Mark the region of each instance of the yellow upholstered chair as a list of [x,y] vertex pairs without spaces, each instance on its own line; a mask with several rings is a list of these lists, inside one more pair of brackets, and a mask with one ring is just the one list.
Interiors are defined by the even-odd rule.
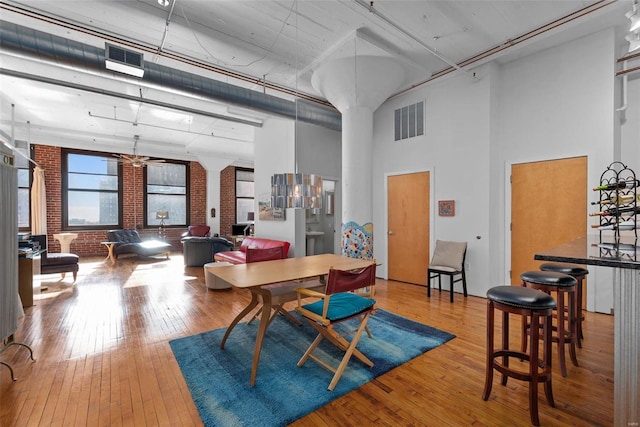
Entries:
[[[335,388],[352,355],[370,367],[374,366],[373,362],[355,348],[363,332],[366,328],[369,317],[375,309],[375,300],[369,297],[374,294],[376,264],[373,260],[371,265],[356,271],[347,271],[331,269],[327,278],[324,293],[302,288],[297,289],[298,299],[298,305],[296,309],[318,333],[317,337],[311,344],[298,363],[298,367],[302,367],[309,357],[327,369],[335,373],[328,387],[331,391]],[[345,353],[338,367],[334,368],[313,354],[316,347],[325,338]],[[342,335],[334,329],[333,325],[356,317],[360,322],[356,331]],[[316,302],[304,303],[303,299],[310,297],[317,298]],[[368,296],[363,296],[360,290],[367,289]],[[344,336],[354,334],[350,342]]]

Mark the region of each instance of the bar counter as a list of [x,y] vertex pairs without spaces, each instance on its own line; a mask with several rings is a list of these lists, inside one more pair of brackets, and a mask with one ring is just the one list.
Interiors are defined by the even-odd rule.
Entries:
[[534,259],[539,260],[583,264],[614,268],[613,290],[614,300],[614,426],[638,426],[640,422],[640,247],[635,239],[623,238],[616,245],[612,237],[595,235],[577,239],[535,254]]

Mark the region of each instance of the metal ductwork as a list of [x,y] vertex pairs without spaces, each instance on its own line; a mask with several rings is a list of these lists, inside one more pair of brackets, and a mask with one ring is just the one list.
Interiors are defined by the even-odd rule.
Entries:
[[[341,115],[337,110],[304,100],[291,101],[248,89],[145,61],[144,66],[144,75],[140,80],[151,85],[164,87],[201,97],[292,119],[340,131],[341,127]],[[5,21],[0,21],[0,49],[54,64],[67,66],[82,71],[96,71],[105,74],[105,50],[100,48],[85,44]],[[25,78],[29,78],[29,74],[25,74]]]

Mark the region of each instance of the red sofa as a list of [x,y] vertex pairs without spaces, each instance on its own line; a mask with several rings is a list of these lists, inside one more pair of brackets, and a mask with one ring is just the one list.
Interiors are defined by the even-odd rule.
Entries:
[[[233,264],[237,264],[287,258],[290,246],[289,242],[277,240],[249,236],[244,238],[239,251],[225,251],[219,252],[214,255],[215,260],[221,262],[229,262]],[[247,253],[248,250],[252,251],[248,260]],[[281,251],[276,249],[281,247]]]

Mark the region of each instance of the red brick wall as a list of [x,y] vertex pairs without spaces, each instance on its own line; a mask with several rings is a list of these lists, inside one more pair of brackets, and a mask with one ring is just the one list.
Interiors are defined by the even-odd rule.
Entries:
[[195,162],[191,162],[190,167],[190,199],[191,207],[189,224],[193,225],[206,224],[207,213],[206,210],[207,184],[207,174],[205,168],[199,163]]
[[[61,211],[62,192],[61,183],[61,148],[42,145],[32,145],[35,161],[43,167],[45,176],[45,183],[47,194],[47,228],[49,249],[53,252],[60,252],[60,243],[53,238],[53,234],[64,232],[62,228]],[[135,168],[125,163],[123,167],[123,227],[127,229],[137,228],[142,238],[158,237],[158,228],[143,229],[143,168]],[[190,162],[190,224],[206,224],[206,170],[197,162]],[[81,256],[94,255],[107,255],[107,248],[99,243],[106,240],[106,230],[88,230],[86,231],[72,231],[78,233],[78,237],[71,243],[70,251]],[[183,227],[172,228],[168,226],[165,230],[165,239],[172,244],[174,250],[181,250],[180,236],[187,230]],[[134,216],[134,198],[135,200],[135,219]]]
[[236,168],[233,166],[229,166],[221,171],[220,178],[220,235],[231,235],[232,228],[232,224],[235,224],[236,212],[236,204],[235,199],[236,195],[235,188],[235,174]]

